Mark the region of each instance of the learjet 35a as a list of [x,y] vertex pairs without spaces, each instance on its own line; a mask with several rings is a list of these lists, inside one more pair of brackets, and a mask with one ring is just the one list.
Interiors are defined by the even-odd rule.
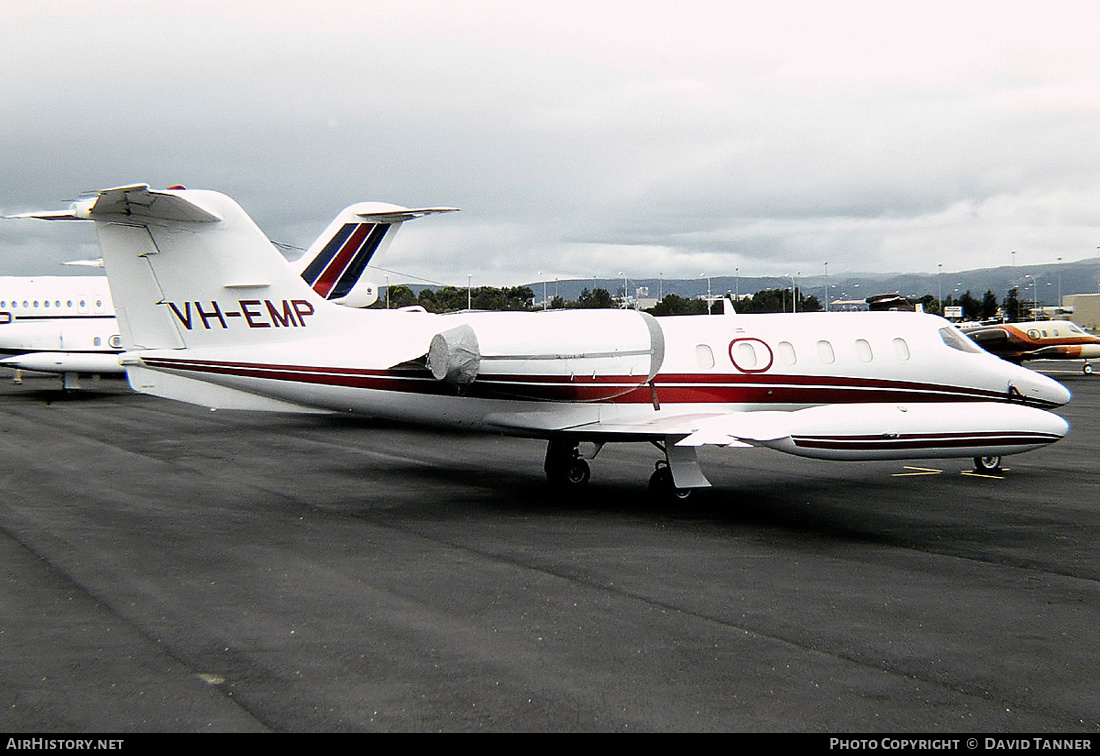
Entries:
[[679,496],[708,483],[697,462],[697,446],[768,447],[808,458],[866,460],[960,457],[994,469],[1003,455],[1036,449],[1063,438],[1069,425],[1049,410],[1071,399],[1061,383],[983,352],[942,317],[910,312],[689,316],[658,318],[636,311],[463,312],[439,315],[418,310],[354,310],[332,304],[289,268],[261,230],[234,201],[218,192],[133,186],[106,189],[61,211],[34,216],[94,220],[126,347],[122,360],[135,390],[217,408],[340,412],[546,439],[545,473],[551,483],[565,487],[587,483],[591,469],[579,449],[615,441],[648,441],[664,452],[649,483],[655,489]]

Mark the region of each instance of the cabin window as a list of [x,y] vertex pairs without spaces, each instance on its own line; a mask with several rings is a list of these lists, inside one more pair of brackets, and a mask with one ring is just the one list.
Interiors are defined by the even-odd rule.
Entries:
[[751,342],[743,341],[737,344],[736,348],[737,354],[736,365],[739,369],[746,370],[753,370],[757,365],[758,360],[756,352]]
[[984,351],[954,326],[947,326],[938,330],[943,341],[947,346],[960,351],[972,353],[981,353]]
[[862,362],[870,362],[873,358],[873,354],[869,342],[863,339],[857,339],[855,343],[855,347],[857,358]]
[[835,354],[832,346],[830,342],[826,340],[821,340],[817,342],[817,347],[819,358],[824,364],[832,364],[835,360]]
[[696,348],[696,352],[697,362],[700,368],[709,369],[715,367],[715,361],[712,349],[707,344],[699,344]]
[[902,338],[895,338],[893,341],[893,346],[895,355],[899,361],[906,361],[910,359],[910,352],[906,341]]
[[797,356],[793,346],[790,342],[782,341],[777,346],[777,351],[780,361],[784,364],[789,366],[797,363]]

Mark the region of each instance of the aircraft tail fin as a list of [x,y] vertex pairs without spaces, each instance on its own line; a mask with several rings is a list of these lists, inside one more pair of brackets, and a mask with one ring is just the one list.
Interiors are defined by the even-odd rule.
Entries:
[[104,189],[91,198],[79,201],[62,213],[29,214],[22,217],[69,218],[94,221],[107,271],[125,349],[176,349],[290,341],[304,335],[336,334],[346,327],[345,317],[359,317],[322,299],[293,269],[240,206],[227,196],[213,191],[183,189],[153,190],[143,184]]
[[426,215],[453,212],[457,208],[426,208],[412,209],[386,203],[366,202],[349,206],[342,211],[310,247],[298,262],[298,268],[302,277],[318,295],[336,303],[354,307],[370,306],[377,298],[377,284],[361,277],[372,258],[388,246],[403,222]]

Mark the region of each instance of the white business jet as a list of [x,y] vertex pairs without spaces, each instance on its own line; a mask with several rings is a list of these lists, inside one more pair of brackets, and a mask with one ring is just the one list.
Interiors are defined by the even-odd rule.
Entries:
[[[0,367],[61,374],[64,389],[78,388],[80,374],[110,375],[126,373],[118,358],[124,349],[106,276],[0,276],[0,356]],[[452,207],[411,209],[385,203],[367,202],[346,207],[297,261],[289,264],[318,294],[335,303],[350,307],[366,307],[378,300],[378,284],[363,275],[372,257],[386,249],[404,220],[450,211]]]
[[108,189],[63,211],[23,216],[93,219],[114,294],[131,386],[139,391],[217,408],[340,412],[548,439],[544,470],[553,485],[586,484],[591,470],[579,447],[615,441],[649,441],[664,452],[650,481],[651,488],[679,497],[708,484],[696,460],[697,446],[763,446],[801,456],[837,460],[870,460],[946,457],[974,458],[980,469],[996,469],[1002,455],[1037,449],[1063,438],[1069,425],[1048,409],[1067,403],[1071,395],[1059,382],[987,354],[940,316],[907,312],[689,316],[658,318],[633,310],[427,313],[421,310],[356,310],[335,306],[281,261],[265,235],[233,200],[213,191],[152,189],[139,185]]

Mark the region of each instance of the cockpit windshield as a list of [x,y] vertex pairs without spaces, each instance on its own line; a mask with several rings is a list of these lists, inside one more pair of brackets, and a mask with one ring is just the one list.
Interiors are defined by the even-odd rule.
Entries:
[[939,329],[939,333],[944,343],[950,347],[964,352],[975,353],[981,353],[985,351],[968,337],[956,328],[952,326],[947,326]]

